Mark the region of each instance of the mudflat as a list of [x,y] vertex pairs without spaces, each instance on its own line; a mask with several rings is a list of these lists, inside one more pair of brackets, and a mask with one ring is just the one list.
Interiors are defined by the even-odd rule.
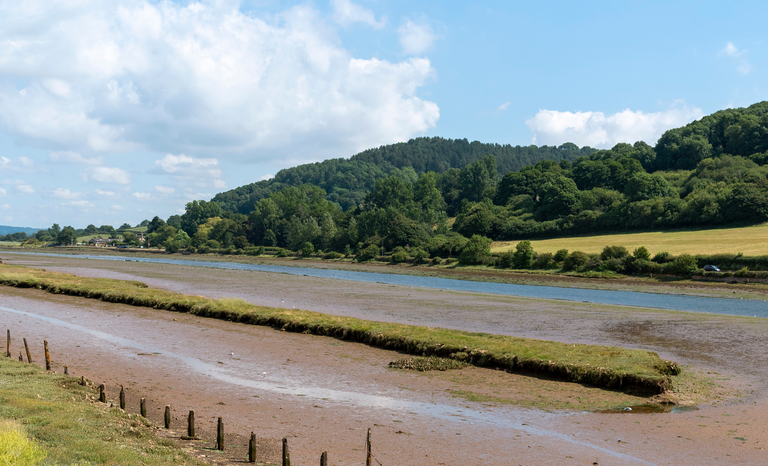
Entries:
[[[28,315],[0,312],[13,334],[37,340],[48,339],[58,364],[68,364],[71,372],[148,397],[159,421],[166,403],[181,420],[189,409],[195,409],[202,427],[213,426],[216,416],[224,416],[228,432],[247,434],[253,431],[262,439],[289,437],[294,464],[313,463],[327,449],[331,464],[362,463],[366,428],[374,430],[374,454],[384,464],[753,464],[761,461],[767,423],[760,414],[765,407],[766,358],[761,347],[768,331],[765,319],[736,317],[509,297],[275,274],[131,262],[89,261],[70,256],[58,258],[4,254],[4,262],[90,276],[140,280],[154,287],[213,297],[240,297],[255,304],[302,309],[364,318],[582,343],[605,344],[651,350],[710,377],[702,387],[697,412],[642,414],[636,411],[607,414],[583,411],[642,403],[644,399],[608,391],[477,368],[415,374],[386,367],[398,354],[325,337],[295,334],[180,314],[49,294],[34,290],[0,288],[1,306],[77,325],[76,329]],[[88,331],[126,339],[108,341]]]

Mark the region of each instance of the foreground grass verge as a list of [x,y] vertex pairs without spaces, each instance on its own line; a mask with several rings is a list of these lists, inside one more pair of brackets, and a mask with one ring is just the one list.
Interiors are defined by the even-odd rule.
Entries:
[[305,311],[256,306],[239,299],[214,300],[200,296],[192,296],[151,288],[141,282],[91,278],[14,266],[0,265],[0,285],[35,288],[51,292],[197,315],[257,325],[264,325],[288,331],[330,336],[415,355],[447,357],[478,366],[503,369],[512,372],[543,375],[561,380],[589,384],[599,387],[659,394],[673,387],[673,377],[681,371],[675,363],[663,360],[654,352],[599,345],[572,344],[515,337],[364,320]]
[[[95,401],[99,395],[91,388],[80,386],[76,378],[58,374],[48,373],[38,366],[22,363],[0,356],[0,426],[6,425],[5,434],[15,447],[15,460],[8,464],[47,464],[88,465],[92,464],[171,465],[181,464],[203,465],[182,451],[171,441],[156,438],[148,425],[141,418],[134,416],[130,417],[120,410]],[[25,443],[23,437],[19,439],[18,434],[31,436],[32,440]],[[4,455],[2,443],[0,447],[0,459]],[[20,459],[25,457],[33,461],[25,463]]]

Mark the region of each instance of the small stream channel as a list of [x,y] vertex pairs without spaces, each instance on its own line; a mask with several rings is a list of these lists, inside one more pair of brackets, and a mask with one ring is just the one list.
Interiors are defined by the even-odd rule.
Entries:
[[178,259],[156,258],[127,258],[123,256],[105,256],[81,254],[69,255],[50,253],[16,252],[2,251],[6,254],[59,257],[114,261],[127,261],[239,270],[256,271],[315,277],[360,282],[379,283],[403,286],[409,286],[456,291],[485,293],[533,298],[562,300],[580,302],[698,312],[756,317],[768,317],[768,302],[761,300],[735,299],[625,291],[600,290],[531,285],[524,285],[451,279],[434,277],[300,267],[219,262],[212,262]]

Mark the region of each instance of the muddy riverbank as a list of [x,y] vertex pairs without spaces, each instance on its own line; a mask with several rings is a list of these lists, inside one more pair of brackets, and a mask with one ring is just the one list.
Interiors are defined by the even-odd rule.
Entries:
[[579,393],[538,380],[475,368],[437,374],[418,374],[387,369],[392,353],[351,343],[171,313],[0,287],[0,306],[45,316],[126,339],[117,343],[30,316],[1,311],[2,323],[15,333],[39,341],[47,337],[59,363],[68,363],[73,373],[116,386],[121,384],[154,400],[150,406],[172,404],[175,414],[199,405],[196,411],[213,426],[216,416],[224,415],[232,431],[275,439],[291,434],[295,464],[314,464],[320,451],[329,450],[333,464],[360,464],[365,429],[372,427],[386,464],[558,464],[752,464],[761,461],[768,423],[759,415],[766,406],[764,382],[768,365],[761,346],[768,333],[765,320],[549,301],[368,284],[363,288],[353,283],[258,272],[200,269],[128,262],[105,263],[69,258],[22,258],[13,262],[83,275],[140,280],[157,287],[213,297],[237,296],[257,304],[301,308],[361,317],[576,342],[597,343],[648,349],[712,375],[725,389],[702,387],[725,401],[701,406],[699,411],[674,414],[589,414],[578,410],[579,398],[610,397],[610,393],[582,387]]

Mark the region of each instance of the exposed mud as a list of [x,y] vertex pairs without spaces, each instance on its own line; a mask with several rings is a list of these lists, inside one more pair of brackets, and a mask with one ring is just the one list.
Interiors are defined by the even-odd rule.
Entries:
[[289,436],[294,464],[316,464],[321,451],[328,450],[331,464],[362,464],[365,430],[373,428],[375,452],[383,464],[758,464],[768,437],[764,391],[768,361],[763,349],[768,327],[766,319],[730,317],[460,293],[272,274],[122,262],[101,264],[72,258],[25,259],[26,263],[81,275],[141,280],[153,286],[212,297],[241,297],[257,304],[306,309],[360,317],[575,342],[606,344],[648,349],[718,378],[723,387],[703,387],[724,399],[723,403],[701,405],[698,412],[590,414],[578,409],[580,399],[605,398],[611,401],[601,409],[643,404],[643,399],[611,398],[615,393],[555,382],[477,368],[421,373],[386,368],[398,354],[318,336],[295,334],[166,312],[47,294],[34,290],[0,289],[0,306],[24,310],[126,339],[119,343],[29,316],[0,311],[0,323],[16,336],[38,341],[49,339],[57,371],[66,362],[72,373],[107,383],[114,401],[121,383],[132,396],[150,399],[150,418],[160,422],[164,405],[171,404],[176,422],[182,422],[190,408],[196,411],[200,429],[211,435],[217,416],[224,416],[227,432],[240,437],[231,440],[244,457],[246,437],[251,431],[275,448],[277,439]]

